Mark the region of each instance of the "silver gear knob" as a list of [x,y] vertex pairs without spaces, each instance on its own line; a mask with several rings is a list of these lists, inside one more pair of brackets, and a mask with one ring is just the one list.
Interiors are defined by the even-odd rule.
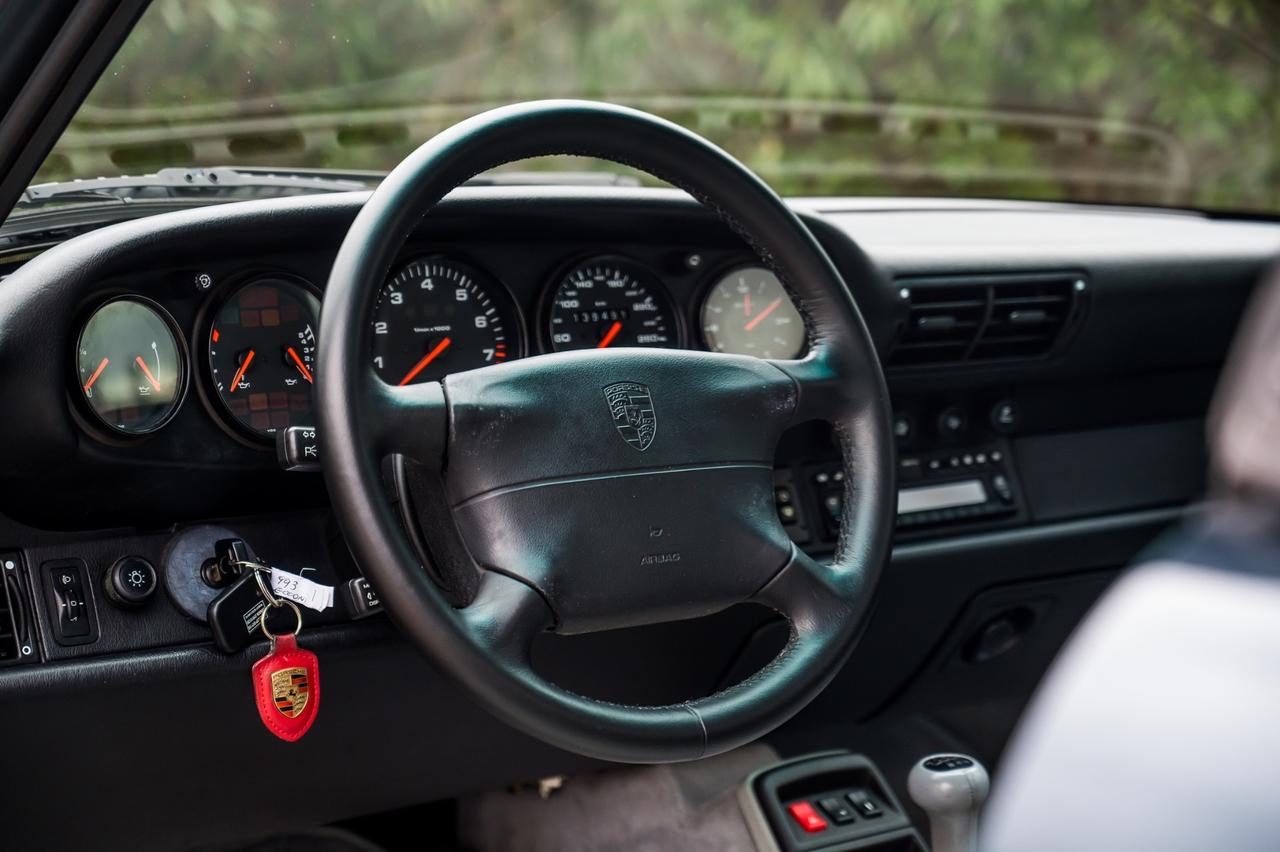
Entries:
[[913,801],[929,815],[932,852],[977,852],[977,816],[988,794],[990,785],[987,771],[975,758],[957,754],[939,754],[926,757],[916,764],[910,772],[907,781],[908,791]]

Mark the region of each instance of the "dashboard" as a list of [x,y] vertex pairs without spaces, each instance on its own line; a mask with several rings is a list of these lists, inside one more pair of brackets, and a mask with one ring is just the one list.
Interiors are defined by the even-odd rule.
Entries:
[[[103,797],[124,764],[151,804],[147,838],[130,838],[131,849],[230,839],[586,768],[583,762],[526,739],[489,718],[398,638],[387,620],[342,604],[309,618],[305,644],[323,656],[328,706],[304,747],[289,753],[298,781],[235,823],[210,824],[204,805],[242,777],[245,749],[262,731],[248,704],[250,650],[226,655],[215,646],[204,614],[216,592],[201,572],[220,540],[241,538],[272,563],[344,590],[360,582],[318,473],[282,471],[274,444],[284,429],[309,425],[319,315],[331,262],[365,195],[352,193],[235,203],[29,233],[0,247],[0,560],[12,636],[0,636],[0,695],[7,703],[11,759],[41,781],[8,797],[6,824],[28,826],[31,839],[64,805],[47,795],[60,771],[43,763],[88,717],[112,736],[84,737],[76,784]],[[966,201],[791,199],[852,290],[885,367],[898,441],[899,529],[871,622],[844,673],[772,742],[784,754],[829,748],[855,726],[924,712],[941,718],[993,763],[1004,740],[982,741],[982,731],[1007,732],[1046,664],[1113,575],[1204,493],[1203,424],[1223,360],[1259,275],[1280,252],[1280,226],[1173,212]],[[748,245],[680,192],[629,188],[475,187],[454,192],[409,233],[368,320],[368,366],[390,384],[428,381],[446,373],[567,348],[632,345],[685,347],[789,358],[804,352],[804,305],[793,305]],[[534,649],[538,668],[579,693],[624,702],[680,701],[750,674],[786,640],[769,613],[732,609],[709,619],[599,637],[548,637]],[[796,542],[820,558],[836,547],[843,475],[829,430],[805,423],[783,435],[774,467],[778,518]],[[392,467],[387,492],[406,520],[443,492],[438,483]],[[178,740],[199,749],[202,771],[174,786],[167,762],[136,759]],[[54,587],[71,576],[89,630],[68,633]],[[117,580],[147,564],[157,577],[149,599],[132,602]],[[97,844],[93,821],[68,829],[67,848]],[[136,714],[144,706],[184,706],[184,713]]]

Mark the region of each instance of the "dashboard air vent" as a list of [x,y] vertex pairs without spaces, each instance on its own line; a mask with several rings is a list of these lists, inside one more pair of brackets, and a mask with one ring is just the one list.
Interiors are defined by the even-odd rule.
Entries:
[[0,576],[0,609],[0,665],[17,661],[21,657],[20,653],[23,612],[16,582],[12,582],[8,577]]
[[15,552],[0,553],[0,666],[34,661],[32,628],[33,624],[25,592],[25,585],[20,566],[20,556]]
[[908,314],[887,359],[887,367],[894,368],[986,363],[1039,358],[1049,355],[1062,343],[1080,316],[1088,286],[1083,275],[1067,272],[1001,276],[898,279],[899,295],[909,302]]

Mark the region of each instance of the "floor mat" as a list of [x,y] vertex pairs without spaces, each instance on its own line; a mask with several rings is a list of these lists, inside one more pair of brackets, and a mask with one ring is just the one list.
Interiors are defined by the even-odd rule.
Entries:
[[753,770],[777,762],[779,756],[768,746],[755,745],[706,760],[672,765],[624,768],[567,779],[563,787],[544,800],[536,790],[488,793],[459,801],[458,830],[463,847],[478,852],[666,852],[739,852],[755,848],[736,800],[737,788]]
[[235,852],[386,852],[382,847],[368,841],[351,832],[335,828],[318,828],[313,830],[283,835],[263,840],[246,847],[238,847]]

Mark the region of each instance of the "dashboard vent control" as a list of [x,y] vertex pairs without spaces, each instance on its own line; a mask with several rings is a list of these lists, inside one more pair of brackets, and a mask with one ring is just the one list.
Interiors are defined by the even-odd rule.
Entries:
[[889,353],[886,366],[893,368],[987,363],[1047,357],[1058,349],[1081,318],[1088,285],[1085,277],[1075,272],[990,276],[906,278],[896,281],[900,296],[908,302],[908,314]]
[[0,616],[0,666],[36,660],[33,635],[33,620],[26,593],[26,586],[21,567],[21,558],[17,552],[0,553]]

